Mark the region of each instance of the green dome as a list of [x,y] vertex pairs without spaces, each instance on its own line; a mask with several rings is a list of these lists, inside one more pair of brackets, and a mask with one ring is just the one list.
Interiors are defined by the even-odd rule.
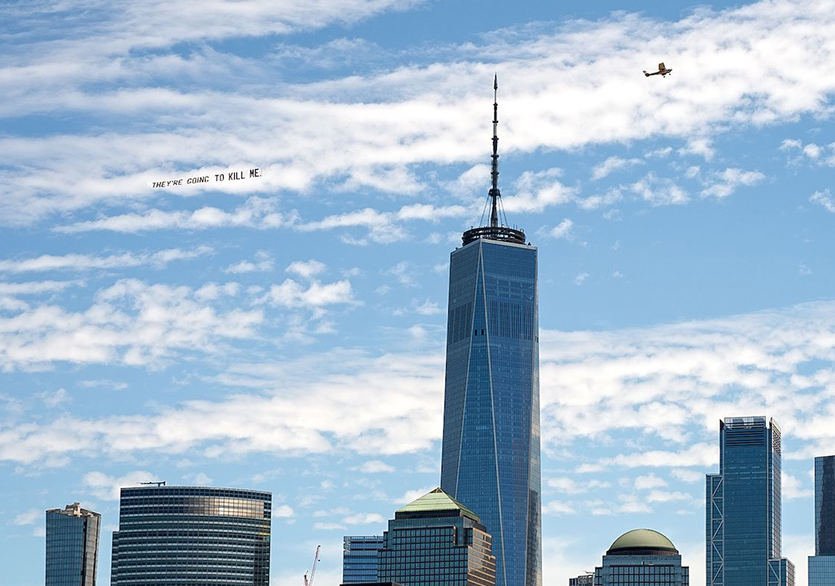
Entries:
[[623,555],[642,554],[678,554],[678,551],[670,540],[662,534],[656,531],[649,529],[635,529],[625,533],[615,540],[607,552],[607,554]]

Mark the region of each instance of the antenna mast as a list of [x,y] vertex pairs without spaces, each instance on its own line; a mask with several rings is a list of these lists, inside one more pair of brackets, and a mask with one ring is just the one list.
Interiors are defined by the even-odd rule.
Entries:
[[498,208],[498,200],[501,196],[498,186],[498,160],[499,156],[497,152],[498,142],[497,130],[498,122],[497,112],[498,108],[497,99],[497,91],[498,87],[497,74],[494,75],[494,115],[493,120],[492,155],[491,172],[492,184],[489,194],[492,200],[490,223],[491,227],[499,227]]

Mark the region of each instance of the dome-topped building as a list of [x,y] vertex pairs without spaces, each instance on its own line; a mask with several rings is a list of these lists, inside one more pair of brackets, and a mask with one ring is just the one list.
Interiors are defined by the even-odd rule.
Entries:
[[682,565],[681,555],[671,540],[661,533],[651,529],[642,528],[628,531],[616,539],[603,557],[602,566],[595,569],[594,578],[594,586],[648,586],[689,586],[689,568]]
[[635,529],[625,533],[616,539],[607,552],[607,555],[639,555],[643,554],[658,555],[680,555],[672,542],[664,535],[652,529]]

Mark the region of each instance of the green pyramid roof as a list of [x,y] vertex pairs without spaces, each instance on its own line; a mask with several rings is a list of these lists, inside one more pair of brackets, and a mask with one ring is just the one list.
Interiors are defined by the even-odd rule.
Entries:
[[459,502],[454,499],[440,488],[436,488],[396,511],[396,513],[415,513],[441,511],[459,511],[464,515],[480,523],[480,519],[475,513]]

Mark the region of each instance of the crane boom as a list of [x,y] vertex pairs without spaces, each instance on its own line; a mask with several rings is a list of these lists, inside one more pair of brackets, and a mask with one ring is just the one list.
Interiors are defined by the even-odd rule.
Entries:
[[308,580],[308,575],[309,574],[305,573],[304,578],[304,586],[313,586],[317,564],[319,560],[319,554],[321,546],[322,545],[318,545],[316,550],[312,567],[310,571],[310,577]]

